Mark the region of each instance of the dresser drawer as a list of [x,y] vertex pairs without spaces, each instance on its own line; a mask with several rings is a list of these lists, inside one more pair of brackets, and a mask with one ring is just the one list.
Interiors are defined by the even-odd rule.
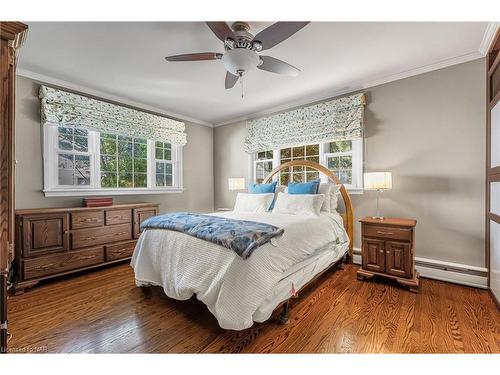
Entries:
[[131,223],[132,221],[132,211],[129,209],[126,209],[122,210],[107,210],[105,211],[106,225],[113,225],[118,224]]
[[129,241],[111,245],[106,246],[106,260],[109,261],[131,257],[135,248],[136,241]]
[[73,249],[116,242],[119,241],[123,241],[132,239],[132,224],[120,224],[111,226],[93,228],[76,230],[72,232],[72,247]]
[[24,279],[29,279],[38,278],[71,270],[102,263],[104,260],[104,249],[100,247],[95,248],[50,255],[36,258],[23,260],[22,265],[24,275]]
[[368,237],[380,238],[389,239],[394,239],[404,241],[412,241],[412,229],[408,228],[392,227],[388,226],[362,225],[362,235]]
[[84,211],[82,212],[76,212],[71,214],[71,229],[87,228],[103,226],[104,224],[104,211]]

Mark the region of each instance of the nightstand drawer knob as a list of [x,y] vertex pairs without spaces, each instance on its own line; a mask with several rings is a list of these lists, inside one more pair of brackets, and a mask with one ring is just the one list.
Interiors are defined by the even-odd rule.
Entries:
[[392,235],[395,234],[391,232],[377,231],[377,234],[386,235]]

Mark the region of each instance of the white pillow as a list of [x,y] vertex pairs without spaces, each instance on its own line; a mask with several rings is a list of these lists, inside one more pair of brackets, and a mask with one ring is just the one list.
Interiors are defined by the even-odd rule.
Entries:
[[319,194],[323,194],[325,197],[324,201],[321,207],[321,211],[330,212],[331,212],[331,193],[332,185],[334,184],[329,183],[321,182],[319,186],[318,192]]
[[274,193],[252,194],[239,192],[237,195],[236,202],[234,208],[234,212],[267,212],[272,202],[274,197]]
[[279,192],[274,206],[273,213],[278,213],[298,215],[313,215],[318,216],[325,198],[324,194],[290,194]]
[[340,189],[342,185],[338,185],[334,183],[331,183],[330,196],[330,212],[334,212],[337,210],[338,206],[338,201],[340,194],[341,196]]
[[328,212],[335,212],[338,206],[338,196],[340,193],[340,187],[342,186],[331,182],[321,182],[318,191],[319,194],[324,194],[325,198],[324,202],[321,208],[321,211]]

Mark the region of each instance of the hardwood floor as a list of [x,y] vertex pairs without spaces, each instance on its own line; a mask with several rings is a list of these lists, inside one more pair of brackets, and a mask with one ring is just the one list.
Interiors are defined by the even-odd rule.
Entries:
[[150,295],[135,286],[132,269],[126,264],[45,284],[9,299],[9,328],[13,336],[9,346],[17,351],[146,353],[153,352],[188,353],[192,352],[313,353],[500,353],[500,315],[490,295],[485,291],[432,280],[423,279],[419,295],[386,281],[356,281],[356,266],[348,265],[344,270],[330,271],[322,276],[292,304],[291,319],[288,325],[277,325],[276,318],[243,331],[223,331],[203,304],[194,298],[188,301],[178,301],[167,298],[160,288],[154,288]]

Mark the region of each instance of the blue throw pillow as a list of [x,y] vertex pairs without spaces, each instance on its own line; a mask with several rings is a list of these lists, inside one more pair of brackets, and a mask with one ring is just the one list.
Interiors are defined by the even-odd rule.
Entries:
[[248,185],[248,193],[254,194],[273,193],[274,193],[277,185],[277,181],[274,182],[266,184],[256,184],[256,183]]
[[289,183],[288,186],[288,194],[317,194],[319,189],[320,181],[320,179],[316,179],[306,183]]

